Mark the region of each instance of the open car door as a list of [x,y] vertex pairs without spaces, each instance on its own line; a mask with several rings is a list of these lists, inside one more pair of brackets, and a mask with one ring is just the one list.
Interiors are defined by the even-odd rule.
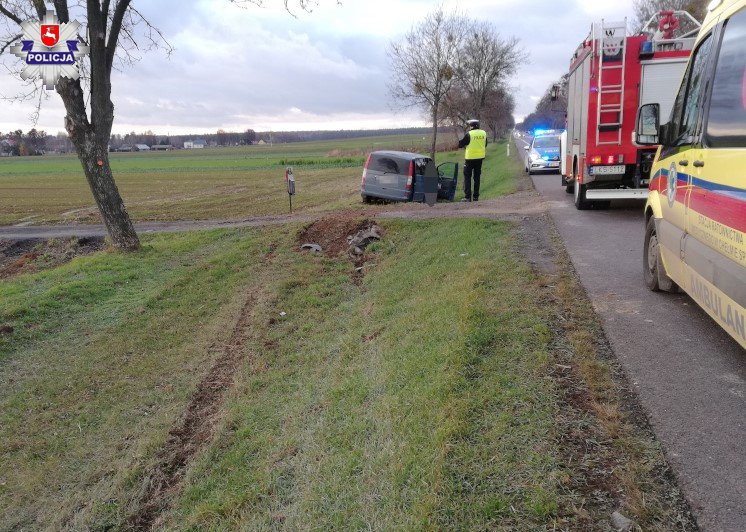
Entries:
[[454,201],[456,191],[457,187],[459,164],[455,162],[445,162],[437,166],[438,178],[438,199],[444,199],[450,201]]

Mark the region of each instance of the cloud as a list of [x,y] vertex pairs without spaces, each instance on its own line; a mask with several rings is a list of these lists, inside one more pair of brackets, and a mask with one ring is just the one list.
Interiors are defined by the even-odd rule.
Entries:
[[[402,34],[439,3],[434,0],[384,0],[365,2],[322,0],[312,14],[295,10],[296,18],[286,13],[280,0],[267,0],[265,9],[252,6],[242,9],[224,0],[161,0],[137,6],[164,33],[176,49],[169,58],[160,50],[140,51],[140,61],[113,74],[113,98],[115,105],[115,132],[141,131],[211,131],[218,128],[291,129],[393,127],[424,124],[421,114],[392,112],[387,86],[390,76],[386,51],[388,41]],[[473,0],[467,4],[445,3],[447,9],[458,6],[471,16],[493,22],[504,36],[518,36],[530,58],[510,83],[517,88],[517,116],[532,112],[536,100],[523,94],[540,94],[565,72],[571,53],[588,32],[591,23],[603,16],[616,19],[632,12],[631,0],[612,5],[588,0],[566,0],[561,3],[549,0]],[[31,127],[28,118],[34,104],[3,104],[0,131]],[[39,127],[54,132],[62,129],[64,111],[57,95],[52,93],[42,110]],[[0,77],[0,94],[16,94],[21,88],[20,82],[3,73]]]

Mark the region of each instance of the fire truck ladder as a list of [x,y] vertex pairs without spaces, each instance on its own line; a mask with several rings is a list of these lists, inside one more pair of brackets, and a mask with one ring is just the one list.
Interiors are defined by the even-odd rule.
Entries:
[[[627,22],[626,17],[622,23],[611,23],[607,25],[603,19],[601,20],[600,52],[598,76],[596,145],[621,145],[622,141],[623,105],[624,100],[625,80],[627,29]],[[620,70],[619,83],[605,84],[605,79],[612,70]],[[600,140],[600,132],[616,130],[618,140]],[[616,119],[608,120],[609,115],[616,116]],[[606,116],[606,122],[601,121]]]

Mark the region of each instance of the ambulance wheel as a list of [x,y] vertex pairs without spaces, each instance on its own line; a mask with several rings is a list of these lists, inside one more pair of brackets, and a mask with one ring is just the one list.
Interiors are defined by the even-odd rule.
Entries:
[[574,186],[573,184],[569,184],[565,186],[566,193],[571,194],[575,193],[574,192]]
[[587,188],[586,185],[579,184],[576,179],[573,186],[574,192],[574,202],[576,209],[581,210],[585,210],[590,208],[591,204],[586,198],[586,192]]
[[667,276],[661,258],[660,249],[654,217],[650,216],[646,226],[643,256],[643,273],[646,286],[652,291],[677,292],[679,287]]

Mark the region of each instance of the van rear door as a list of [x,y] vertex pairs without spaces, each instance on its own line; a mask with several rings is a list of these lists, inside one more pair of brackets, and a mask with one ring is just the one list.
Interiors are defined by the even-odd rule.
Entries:
[[401,158],[389,153],[375,153],[368,170],[368,175],[374,176],[374,183],[372,183],[371,195],[385,199],[396,200],[402,200],[406,199],[402,192],[400,183],[402,167],[408,168],[408,162],[403,162]]

